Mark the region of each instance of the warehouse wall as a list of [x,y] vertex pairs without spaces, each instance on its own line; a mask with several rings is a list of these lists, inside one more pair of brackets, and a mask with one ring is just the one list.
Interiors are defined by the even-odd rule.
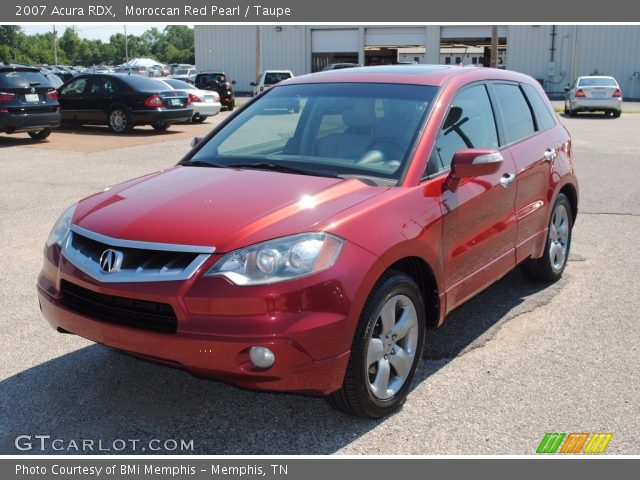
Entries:
[[545,81],[545,89],[549,92],[561,92],[577,76],[590,74],[595,71],[601,74],[614,76],[620,83],[624,97],[640,98],[640,55],[636,52],[640,41],[640,26],[574,26],[564,25],[556,27],[555,58],[555,68],[549,67],[552,25],[532,26],[509,26],[507,40],[507,58],[506,67],[511,70],[519,71]]
[[280,32],[273,26],[264,25],[259,29],[255,26],[195,26],[195,50],[196,68],[200,71],[215,69],[225,70],[229,78],[236,81],[235,92],[249,92],[252,88],[249,83],[256,80],[258,74],[256,70],[256,48],[258,31],[261,31],[261,69],[291,69],[295,75],[301,75],[307,72],[308,50],[305,26],[279,26]]

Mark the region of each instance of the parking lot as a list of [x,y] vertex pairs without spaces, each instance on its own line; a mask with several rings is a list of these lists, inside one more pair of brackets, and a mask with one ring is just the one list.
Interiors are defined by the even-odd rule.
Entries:
[[[188,150],[190,137],[204,134],[228,114],[224,112],[200,125],[175,125],[161,135],[141,127],[126,136],[115,136],[102,127],[55,131],[46,142],[34,142],[25,135],[0,136],[0,297],[2,340],[0,355],[0,454],[18,454],[13,442],[17,435],[45,435],[66,440],[99,439],[178,439],[193,440],[193,451],[167,453],[230,454],[533,454],[546,432],[613,432],[607,454],[640,454],[639,345],[640,276],[640,185],[638,173],[640,114],[625,114],[618,120],[592,115],[561,119],[572,133],[581,197],[569,264],[562,281],[550,286],[529,283],[517,270],[451,314],[445,327],[428,335],[425,357],[417,373],[416,385],[402,411],[384,420],[372,421],[350,418],[330,408],[323,400],[295,395],[252,392],[140,360],[74,336],[55,333],[40,315],[35,285],[45,239],[57,216],[73,201],[121,181],[173,165]],[[157,453],[126,448],[123,453]]]

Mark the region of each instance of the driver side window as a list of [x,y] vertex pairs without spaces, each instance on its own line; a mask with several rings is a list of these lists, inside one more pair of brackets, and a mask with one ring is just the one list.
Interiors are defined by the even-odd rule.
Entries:
[[436,142],[427,165],[426,175],[432,175],[438,172],[449,168],[454,155],[459,150],[467,148],[495,149],[499,147],[496,125],[493,111],[485,85],[476,85],[462,91],[454,98],[442,128],[437,137]]

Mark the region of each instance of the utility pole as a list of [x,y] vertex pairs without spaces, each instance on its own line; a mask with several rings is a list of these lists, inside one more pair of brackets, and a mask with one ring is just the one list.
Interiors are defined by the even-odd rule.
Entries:
[[124,25],[125,46],[125,63],[128,63],[129,60],[128,55],[128,41],[126,25]]
[[57,26],[53,25],[53,37],[54,57],[54,65],[57,65],[58,63],[57,43],[57,34],[56,27]]
[[261,54],[261,48],[262,26],[257,24],[256,29],[256,78],[258,78],[261,73],[262,69]]
[[498,64],[498,28],[497,24],[492,26],[491,45],[491,51],[490,68],[497,68]]

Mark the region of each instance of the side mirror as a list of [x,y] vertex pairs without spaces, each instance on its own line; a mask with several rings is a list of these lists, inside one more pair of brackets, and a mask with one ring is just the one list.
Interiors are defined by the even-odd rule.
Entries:
[[195,137],[191,139],[190,145],[192,148],[196,146],[201,143],[204,138],[205,137]]
[[567,92],[571,89],[569,87],[565,87],[564,90],[566,92]]
[[236,81],[234,80],[232,80],[231,84],[234,85],[236,84]]
[[452,192],[456,191],[461,179],[466,178],[483,176],[492,174],[498,171],[504,160],[500,152],[495,150],[473,149],[463,149],[457,151],[454,155],[452,160],[450,173],[446,181],[446,185]]
[[254,86],[253,87],[257,86],[256,82],[250,82],[250,86]]

